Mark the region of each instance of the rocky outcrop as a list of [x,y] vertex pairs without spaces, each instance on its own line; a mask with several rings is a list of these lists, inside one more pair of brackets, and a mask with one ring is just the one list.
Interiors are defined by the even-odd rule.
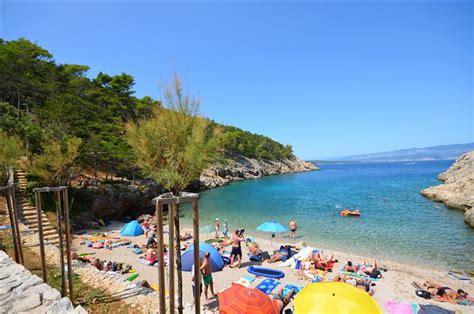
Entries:
[[443,184],[425,189],[421,191],[421,194],[432,200],[445,203],[446,206],[453,208],[460,209],[465,211],[464,220],[472,227],[474,227],[474,150],[468,153],[463,155],[447,170],[439,175],[438,179],[444,182]]
[[202,173],[199,180],[199,187],[203,189],[213,188],[223,186],[233,181],[235,181],[260,178],[264,176],[309,171],[320,169],[313,164],[297,158],[279,160],[275,161],[269,160],[262,160],[247,158],[240,155],[233,154],[226,157],[226,163],[221,165],[216,165],[209,168]]
[[137,186],[130,184],[108,184],[97,190],[92,205],[92,209],[95,215],[104,219],[110,219],[127,216],[136,216],[136,215],[144,212],[144,209],[152,207],[152,199],[165,192],[165,190],[158,184],[151,181],[147,181]]

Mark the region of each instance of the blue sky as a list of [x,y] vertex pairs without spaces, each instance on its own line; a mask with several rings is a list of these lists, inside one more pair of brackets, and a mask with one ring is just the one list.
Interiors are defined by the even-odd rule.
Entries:
[[392,2],[240,3],[156,3],[150,2],[54,3],[3,1],[0,36],[8,40],[26,37],[52,52],[59,63],[89,64],[91,77],[100,71],[112,74],[129,73],[135,77],[137,95],[159,97],[158,82],[168,80],[174,71],[179,73],[191,93],[199,97],[203,114],[217,121],[269,136],[279,141],[293,145],[296,154],[307,159],[375,152],[405,148],[474,141],[473,82],[474,60],[473,37],[474,9],[473,2]]

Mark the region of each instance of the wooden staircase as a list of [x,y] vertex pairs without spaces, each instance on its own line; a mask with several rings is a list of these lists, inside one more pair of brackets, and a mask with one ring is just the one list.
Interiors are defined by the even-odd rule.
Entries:
[[[33,232],[38,233],[38,220],[36,207],[31,206],[25,193],[27,184],[26,174],[22,168],[17,167],[15,174],[15,182],[17,187],[16,194],[16,200],[18,208],[18,212],[20,220]],[[52,226],[44,212],[41,212],[42,216],[43,236],[44,240],[49,243],[58,246],[59,244],[59,237],[56,228]]]

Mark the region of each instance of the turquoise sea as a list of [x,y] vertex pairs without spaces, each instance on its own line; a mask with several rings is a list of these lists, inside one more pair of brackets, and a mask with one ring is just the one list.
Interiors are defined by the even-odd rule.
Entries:
[[[201,226],[212,225],[215,218],[228,219],[230,229],[243,228],[255,234],[258,225],[268,220],[275,220],[285,225],[292,218],[297,220],[299,227],[299,241],[305,241],[319,247],[416,264],[425,264],[438,269],[467,269],[474,271],[474,230],[464,223],[462,211],[448,209],[443,205],[429,200],[420,195],[420,189],[441,183],[436,179],[437,174],[447,169],[453,163],[449,161],[427,161],[411,163],[358,163],[324,164],[318,165],[321,170],[311,172],[267,177],[260,179],[236,182],[224,187],[203,191],[200,203],[200,218]],[[344,206],[362,211],[362,217],[340,217],[338,213]],[[191,213],[188,208],[182,211],[185,220],[190,221]]]

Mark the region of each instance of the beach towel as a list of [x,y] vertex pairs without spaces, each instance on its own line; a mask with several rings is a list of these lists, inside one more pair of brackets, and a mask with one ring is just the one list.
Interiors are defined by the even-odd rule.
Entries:
[[275,289],[280,283],[279,281],[271,278],[269,278],[264,280],[258,285],[255,287],[267,295],[271,293],[273,289]]
[[241,277],[243,278],[250,282],[251,284],[255,279],[256,277],[252,275],[245,275]]
[[385,307],[389,314],[416,314],[417,309],[417,305],[404,302],[400,302],[395,300],[389,300],[385,303]]
[[248,275],[244,275],[237,281],[235,283],[239,284],[248,288],[255,279],[255,276]]
[[246,278],[242,277],[240,278],[238,278],[240,279],[236,281],[233,283],[239,284],[245,287],[249,288],[251,284]]
[[[152,289],[157,292],[161,291],[160,290],[158,284],[150,284],[151,289]],[[165,289],[165,295],[169,295],[169,290]]]
[[292,297],[293,298],[304,288],[301,286],[299,286],[288,284],[283,288],[282,295],[283,293],[283,297],[286,297],[291,290],[295,291]]

